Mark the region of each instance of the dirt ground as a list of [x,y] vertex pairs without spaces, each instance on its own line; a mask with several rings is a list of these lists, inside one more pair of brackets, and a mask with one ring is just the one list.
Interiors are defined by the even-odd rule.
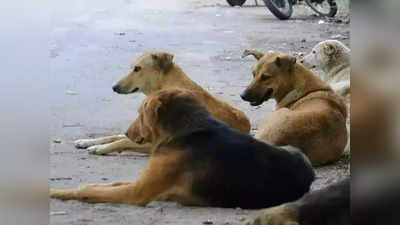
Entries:
[[[58,100],[52,104],[52,141],[50,149],[50,186],[57,188],[69,188],[88,183],[106,183],[116,181],[133,181],[138,177],[147,160],[147,156],[133,152],[103,156],[89,155],[86,150],[74,149],[73,141],[78,139],[123,133],[137,115],[137,108],[144,98],[143,94],[119,95],[112,92],[111,86],[127,72],[131,61],[144,52],[155,50],[166,50],[175,54],[175,60],[191,78],[214,94],[243,110],[251,120],[254,133],[259,122],[273,110],[274,102],[268,102],[259,107],[252,107],[238,96],[251,80],[251,68],[256,64],[252,58],[240,59],[243,49],[274,50],[290,53],[307,52],[319,41],[336,37],[349,45],[349,26],[343,23],[323,20],[323,24],[310,10],[303,6],[295,6],[293,18],[288,21],[278,21],[259,0],[260,6],[254,7],[254,0],[248,0],[245,7],[228,7],[224,0],[182,0],[160,1],[155,0],[137,1],[133,0],[97,1],[92,0],[82,1],[75,0],[62,3],[52,18],[52,34],[50,42],[50,53],[53,77],[59,91],[53,95]],[[156,201],[145,207],[119,204],[90,204],[74,201],[50,200],[50,219],[52,225],[116,224],[131,225],[167,224],[186,225],[217,224],[232,225],[239,224],[252,211],[237,209],[183,207],[176,203]],[[349,156],[345,155],[338,163],[316,169],[317,177],[312,189],[319,189],[349,174]]]

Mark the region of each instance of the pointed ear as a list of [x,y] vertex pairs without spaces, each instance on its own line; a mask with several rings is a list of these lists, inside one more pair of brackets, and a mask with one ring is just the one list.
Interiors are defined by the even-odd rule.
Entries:
[[291,71],[296,63],[297,60],[296,57],[288,55],[284,55],[282,56],[278,56],[275,61],[276,65],[279,67],[284,70]]
[[242,58],[246,57],[250,55],[252,55],[258,60],[260,60],[264,55],[264,53],[254,50],[250,50],[247,49],[243,52],[242,57]]
[[335,54],[336,54],[337,50],[337,48],[334,44],[330,43],[325,43],[324,48],[323,46],[324,52],[326,55],[331,56]]
[[173,66],[173,61],[174,55],[171,54],[166,52],[157,52],[159,53],[155,53],[151,54],[153,62],[155,67],[159,69],[164,73],[168,73]]

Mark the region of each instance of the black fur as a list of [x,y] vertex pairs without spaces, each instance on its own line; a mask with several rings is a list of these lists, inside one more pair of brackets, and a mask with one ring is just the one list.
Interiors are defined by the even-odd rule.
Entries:
[[299,220],[300,224],[315,225],[346,225],[350,224],[350,178],[347,178],[342,181],[329,186],[328,187],[311,193],[306,195],[300,200],[296,204],[298,208],[299,216]]
[[172,98],[160,107],[158,114],[159,123],[163,129],[172,134],[173,138],[160,145],[177,148],[185,150],[182,169],[193,174],[192,193],[213,206],[224,207],[259,208],[264,208],[296,200],[308,192],[315,175],[311,166],[303,157],[302,153],[296,155],[284,149],[268,145],[255,139],[248,134],[243,133],[231,128],[225,123],[214,118],[207,110],[191,97],[183,96]]

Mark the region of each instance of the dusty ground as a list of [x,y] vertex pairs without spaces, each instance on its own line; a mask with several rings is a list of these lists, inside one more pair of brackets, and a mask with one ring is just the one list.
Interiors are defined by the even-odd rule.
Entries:
[[[256,64],[254,59],[240,59],[241,54],[246,47],[262,50],[276,50],[289,53],[305,52],[318,42],[339,34],[348,37],[348,26],[343,24],[331,23],[318,24],[319,18],[315,18],[309,10],[300,6],[296,7],[293,19],[288,21],[279,21],[264,7],[252,7],[253,1],[248,0],[248,7],[238,8],[231,8],[222,0],[185,0],[163,1],[150,0],[142,1],[129,0],[101,1],[87,1],[65,1],[53,15],[53,29],[50,54],[53,74],[59,92],[53,94],[58,100],[52,106],[52,129],[53,139],[50,150],[50,186],[58,188],[71,188],[83,183],[100,183],[125,180],[135,180],[139,175],[147,160],[146,156],[131,152],[106,156],[91,156],[84,150],[76,150],[72,143],[75,139],[117,134],[125,131],[128,125],[137,115],[136,111],[144,96],[140,94],[124,96],[113,93],[111,87],[128,69],[130,62],[145,51],[156,50],[167,50],[175,54],[175,60],[191,78],[216,95],[244,110],[249,117],[255,130],[260,120],[273,110],[273,102],[264,103],[261,107],[252,107],[240,99],[239,94],[251,80],[250,69]],[[73,201],[64,202],[56,200],[50,200],[51,224],[97,224],[125,224],[129,225],[166,224],[199,225],[206,221],[210,221],[214,224],[239,224],[250,211],[238,209],[200,208],[190,208],[167,202],[154,202],[146,207],[112,204],[90,204]],[[333,165],[317,169],[318,177],[312,189],[319,189],[349,173],[348,157],[344,157],[341,161]],[[349,44],[349,40],[345,38],[344,43]]]

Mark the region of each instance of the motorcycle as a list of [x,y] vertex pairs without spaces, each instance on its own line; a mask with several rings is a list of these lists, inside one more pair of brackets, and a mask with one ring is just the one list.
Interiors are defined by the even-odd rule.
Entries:
[[[302,0],[263,0],[268,9],[278,18],[282,20],[287,20],[292,16],[293,10],[293,5]],[[336,15],[338,8],[335,0],[303,0],[311,9],[321,16],[328,17],[333,17]],[[242,6],[247,0],[227,0],[228,4],[232,6]]]

